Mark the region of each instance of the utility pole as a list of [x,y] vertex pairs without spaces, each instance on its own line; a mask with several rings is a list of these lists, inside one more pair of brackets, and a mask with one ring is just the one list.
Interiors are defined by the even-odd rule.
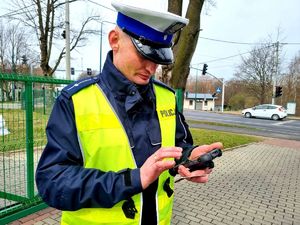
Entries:
[[66,34],[65,41],[66,55],[65,59],[66,63],[66,79],[68,80],[72,79],[70,77],[70,67],[71,69],[70,60],[70,29],[69,12],[69,0],[65,0],[65,36]]
[[276,50],[276,66],[275,64],[276,71],[273,78],[273,89],[272,94],[273,92],[272,99],[272,104],[275,104],[275,99],[276,89],[277,81],[279,70],[279,42],[278,40],[275,44]]

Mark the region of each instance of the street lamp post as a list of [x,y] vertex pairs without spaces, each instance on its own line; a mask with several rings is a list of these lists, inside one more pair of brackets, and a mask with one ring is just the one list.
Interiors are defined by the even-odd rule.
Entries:
[[225,89],[225,82],[223,77],[222,82],[222,106],[221,110],[223,113],[224,109],[224,103]]
[[99,55],[100,53],[99,59],[100,63],[99,68],[99,73],[103,72],[102,71],[101,68],[102,70],[102,35],[103,25],[103,21],[101,21],[100,37],[100,51]]
[[69,10],[69,1],[67,0],[65,0],[65,36],[66,54],[66,58],[65,56],[66,64],[66,79],[68,80],[72,79],[70,77],[70,27]]
[[216,79],[220,82],[222,83],[222,97],[221,110],[223,113],[224,109],[224,103],[225,89],[225,83],[224,78],[218,78],[210,73],[206,72],[208,74]]

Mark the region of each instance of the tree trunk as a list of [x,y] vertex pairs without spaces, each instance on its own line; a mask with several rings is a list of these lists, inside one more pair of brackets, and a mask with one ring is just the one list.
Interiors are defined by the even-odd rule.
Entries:
[[[197,45],[200,28],[200,16],[204,1],[205,0],[190,0],[187,11],[186,16],[189,20],[189,24],[181,31],[176,34],[174,38],[174,44],[173,49],[175,61],[172,66],[163,66],[162,69],[163,79],[165,74],[168,74],[171,69],[172,73],[169,83],[172,88],[177,89],[182,89],[182,95],[184,94],[188,76],[190,71],[190,63],[195,50]],[[182,9],[182,0],[169,0],[169,6],[168,11],[172,12],[178,15],[181,15]],[[179,97],[182,99],[183,95]]]
[[184,90],[185,88],[187,79],[189,74],[190,68],[189,68],[191,60],[197,45],[200,28],[200,14],[204,1],[205,0],[192,0],[194,1],[189,1],[189,3],[186,16],[189,20],[189,24],[181,31],[180,37],[176,51],[176,57],[173,70],[172,72],[172,76],[170,81],[170,85],[174,88],[179,88]]
[[[182,0],[168,0],[168,12],[170,12],[180,16],[182,16]],[[171,79],[171,73],[174,67],[174,64],[170,64],[172,65],[166,65],[162,66],[162,77],[161,81],[169,85],[170,77]],[[180,35],[181,32],[180,31],[176,33],[173,38],[173,44],[172,51],[173,49],[174,58],[176,58],[177,48]]]

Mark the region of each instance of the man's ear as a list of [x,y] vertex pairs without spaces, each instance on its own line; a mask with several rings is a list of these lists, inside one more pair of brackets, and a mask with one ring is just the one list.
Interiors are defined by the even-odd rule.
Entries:
[[110,46],[112,47],[110,48],[114,51],[117,51],[119,47],[119,43],[120,35],[118,32],[119,31],[113,30],[112,29],[109,33],[108,37]]

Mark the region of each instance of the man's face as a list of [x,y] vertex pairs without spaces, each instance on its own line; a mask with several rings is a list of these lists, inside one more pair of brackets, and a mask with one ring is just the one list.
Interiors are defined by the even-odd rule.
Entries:
[[122,72],[126,78],[136,84],[141,85],[145,85],[149,83],[150,78],[155,72],[158,66],[157,64],[145,58],[137,51],[128,35],[124,34],[119,28],[114,32],[117,32],[119,36],[118,43],[116,48],[112,47],[114,53],[113,58],[114,65],[118,68],[118,70]]

